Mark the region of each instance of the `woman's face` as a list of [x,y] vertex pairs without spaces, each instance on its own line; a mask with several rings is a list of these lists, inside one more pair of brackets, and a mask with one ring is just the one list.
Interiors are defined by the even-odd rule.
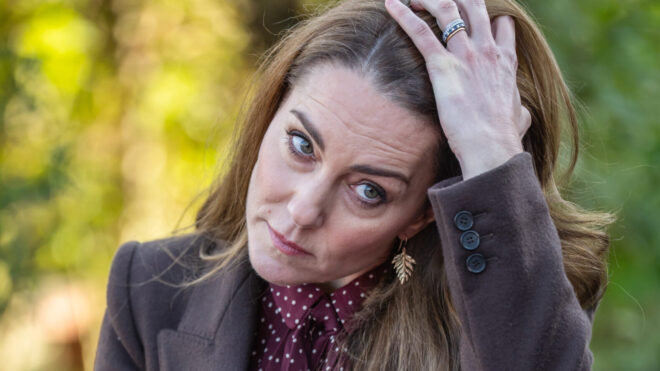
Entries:
[[409,111],[394,104],[375,90],[370,81],[345,68],[327,64],[314,68],[293,89],[279,108],[264,136],[249,185],[246,213],[250,261],[257,273],[267,281],[282,285],[289,284],[316,283],[328,289],[340,287],[387,259],[397,236],[410,238],[432,221],[432,212],[425,207],[426,191],[432,182],[433,158],[438,137],[430,125]]

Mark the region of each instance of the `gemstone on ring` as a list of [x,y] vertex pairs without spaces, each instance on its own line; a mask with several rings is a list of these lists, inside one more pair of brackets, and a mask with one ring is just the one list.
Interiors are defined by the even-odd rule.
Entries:
[[460,18],[458,18],[449,23],[445,28],[445,30],[446,30],[455,26],[462,23],[464,26],[464,21]]

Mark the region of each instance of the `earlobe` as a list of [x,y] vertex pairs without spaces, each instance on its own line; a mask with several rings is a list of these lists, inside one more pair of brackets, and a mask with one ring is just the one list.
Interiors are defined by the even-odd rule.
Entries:
[[399,239],[409,239],[413,237],[418,233],[424,229],[431,223],[435,221],[434,213],[431,207],[429,206],[424,213],[420,214],[418,218],[411,224],[401,233],[398,236]]

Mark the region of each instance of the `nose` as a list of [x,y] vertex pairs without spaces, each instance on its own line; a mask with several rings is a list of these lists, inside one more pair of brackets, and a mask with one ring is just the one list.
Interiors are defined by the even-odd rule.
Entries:
[[319,228],[323,223],[324,215],[323,205],[326,198],[326,191],[322,185],[317,182],[300,183],[295,192],[289,201],[287,208],[295,224],[302,228]]

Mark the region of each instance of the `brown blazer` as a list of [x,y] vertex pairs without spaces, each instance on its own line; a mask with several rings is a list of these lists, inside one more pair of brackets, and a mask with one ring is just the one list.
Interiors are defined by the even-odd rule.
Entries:
[[[463,330],[460,345],[461,369],[469,370],[590,370],[593,358],[589,346],[594,309],[582,310],[564,271],[559,239],[534,171],[531,154],[525,152],[517,155],[501,166],[465,181],[458,177],[438,183],[428,190],[440,235],[452,300],[461,319]],[[172,264],[173,258],[189,247],[184,256],[184,263],[194,261],[200,248],[213,248],[213,242],[200,235],[187,235],[142,244],[133,241],[121,245],[113,261],[108,284],[107,305],[96,355],[95,370],[247,370],[258,308],[257,301],[265,286],[247,262],[222,272],[214,279],[185,290],[169,286],[163,282],[180,282],[195,273],[190,266]],[[475,231],[480,236],[478,244],[472,232],[460,237],[468,230]],[[161,272],[160,280],[152,279]],[[483,257],[471,257],[475,252]]]

